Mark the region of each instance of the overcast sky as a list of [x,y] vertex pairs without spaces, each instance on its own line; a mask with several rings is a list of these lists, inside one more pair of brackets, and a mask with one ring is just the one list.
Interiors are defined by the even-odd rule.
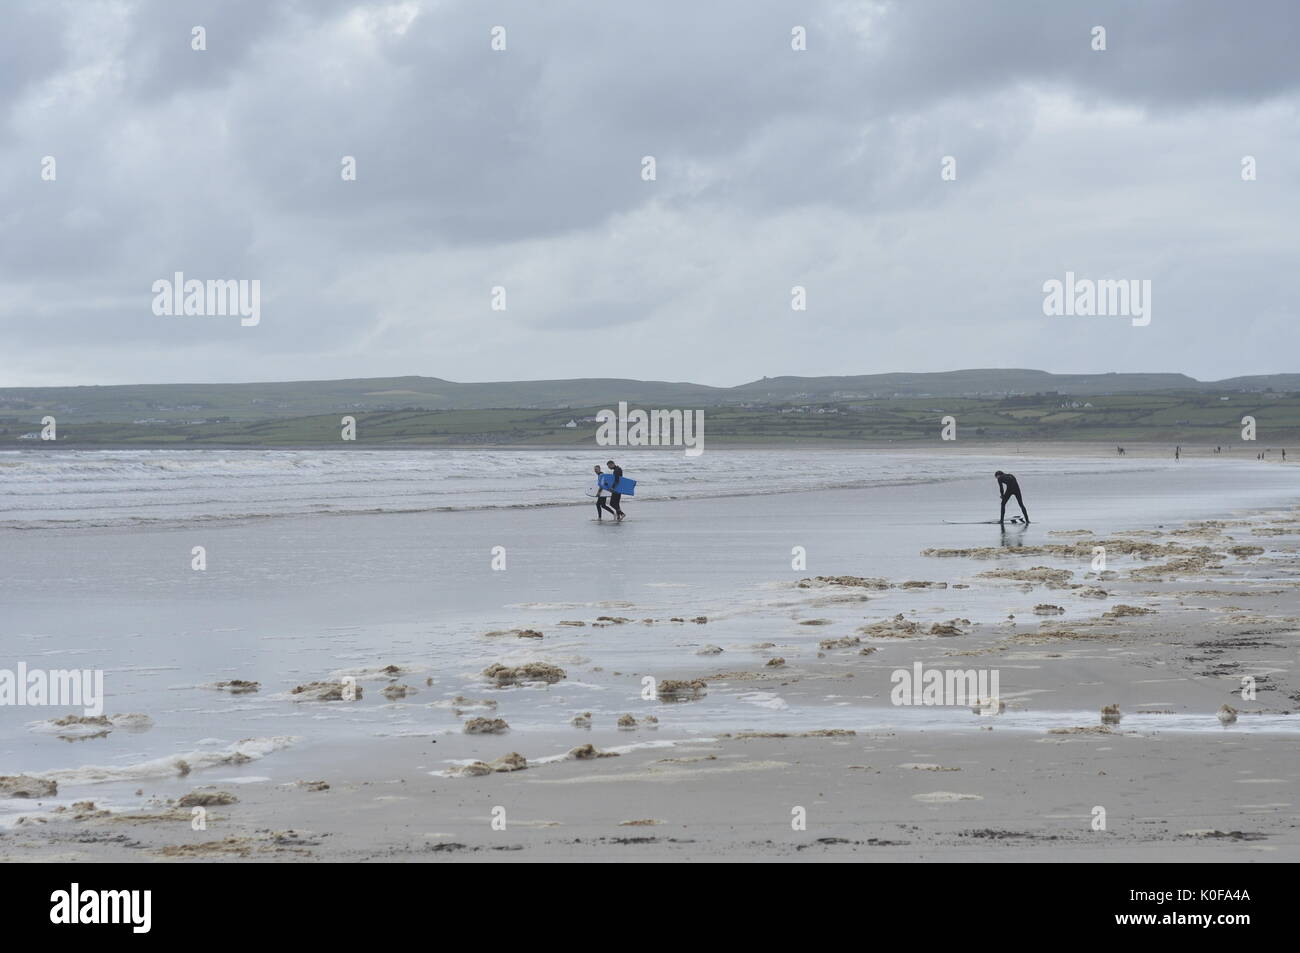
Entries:
[[[7,0],[0,32],[0,385],[282,380],[421,374],[468,381],[601,376],[735,384],[761,377],[1019,366],[1059,372],[1176,371],[1204,378],[1300,370],[1300,123],[1300,3],[1278,2],[921,0],[885,2],[419,0],[391,3],[336,0]],[[243,328],[237,318],[154,316],[152,283],[181,270],[188,278],[261,280],[261,324]],[[1135,328],[1127,317],[1044,317],[1042,283],[1066,275],[1152,281],[1151,324]],[[505,286],[508,311],[490,310],[492,287]],[[791,310],[792,286],[807,288],[807,311]],[[1255,156],[1258,180],[1242,181],[1242,156]],[[657,180],[642,181],[642,156],[656,157]],[[791,50],[793,27],[807,28],[807,51]],[[356,156],[357,180],[341,178],[342,156]],[[956,157],[957,180],[941,179],[942,157]],[[191,50],[193,26],[205,27],[206,51]],[[56,180],[41,179],[43,157],[55,157]],[[1106,27],[1106,51],[1092,50],[1096,25]],[[496,25],[505,27],[506,50],[491,50]]]

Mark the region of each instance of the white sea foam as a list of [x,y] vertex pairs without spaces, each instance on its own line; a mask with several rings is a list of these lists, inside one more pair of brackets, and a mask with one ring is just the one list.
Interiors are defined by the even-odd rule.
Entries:
[[259,760],[276,751],[289,747],[300,739],[292,735],[260,738],[246,738],[218,750],[197,750],[124,765],[92,765],[69,769],[59,769],[35,773],[31,776],[57,782],[62,785],[86,784],[183,776],[187,773],[219,766],[227,766]]
[[736,697],[750,704],[775,711],[784,710],[789,707],[787,702],[774,693],[768,692],[748,692],[744,693],[738,693]]
[[[0,527],[24,528],[98,526],[261,519],[288,516],[586,505],[581,494],[591,472],[587,451],[412,450],[43,450],[0,452],[7,490],[0,502]],[[841,488],[940,482],[968,477],[975,458],[952,459],[868,451],[802,451],[797,455],[768,451],[728,450],[690,459],[674,454],[632,454],[628,464],[640,477],[637,500],[711,498]],[[1138,461],[1097,460],[1075,463],[1074,472],[1130,472],[1150,467]],[[515,478],[507,498],[482,476],[509,472]],[[1017,465],[1022,476],[1032,476],[1041,465],[1026,459]]]
[[148,730],[153,727],[153,720],[148,715],[135,713],[107,715],[107,723],[91,720],[84,720],[62,725],[57,723],[60,719],[48,719],[29,722],[26,727],[35,732],[53,734],[63,737],[86,737],[117,729],[135,732]]

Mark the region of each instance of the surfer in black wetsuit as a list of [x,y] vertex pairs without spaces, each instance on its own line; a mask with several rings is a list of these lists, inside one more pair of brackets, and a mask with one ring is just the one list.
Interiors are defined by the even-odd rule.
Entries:
[[1008,500],[1014,496],[1023,514],[1025,523],[1030,522],[1021,494],[1021,490],[1014,475],[996,470],[995,474],[1001,494],[1001,511],[999,521],[1001,523],[1005,522],[1005,511]]
[[600,487],[599,481],[602,470],[599,465],[595,465],[593,469],[596,476],[597,488],[597,508],[598,520],[603,519],[603,511],[607,511],[614,515],[616,514],[608,505],[605,499],[606,491]]
[[617,520],[621,521],[626,516],[621,509],[620,503],[622,494],[617,491],[618,482],[623,478],[623,470],[615,464],[613,460],[609,460],[606,465],[614,477],[611,488],[610,504],[617,515]]

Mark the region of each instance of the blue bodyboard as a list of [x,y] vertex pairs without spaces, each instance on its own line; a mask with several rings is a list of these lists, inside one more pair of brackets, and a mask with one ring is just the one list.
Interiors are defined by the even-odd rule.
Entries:
[[636,481],[632,479],[625,477],[618,481],[617,486],[614,486],[614,474],[601,473],[599,477],[599,485],[604,489],[624,495],[630,496],[634,496],[635,492]]

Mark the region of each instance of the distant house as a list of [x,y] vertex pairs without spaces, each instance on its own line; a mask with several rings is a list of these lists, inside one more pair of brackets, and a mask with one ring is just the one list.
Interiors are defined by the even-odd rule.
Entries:
[[578,425],[577,424],[576,420],[572,419],[563,426],[568,429],[576,429]]

